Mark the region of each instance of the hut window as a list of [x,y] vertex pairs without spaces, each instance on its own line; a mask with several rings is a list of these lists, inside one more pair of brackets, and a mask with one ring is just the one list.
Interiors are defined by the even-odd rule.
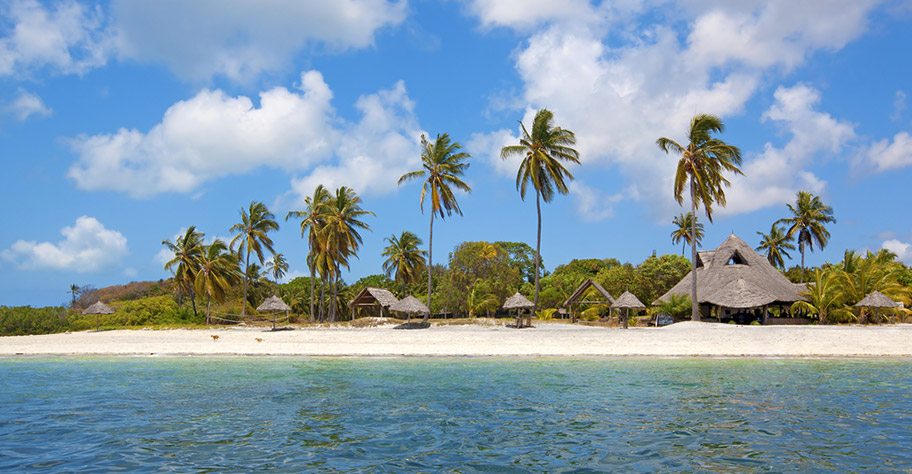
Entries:
[[739,252],[735,251],[727,263],[727,265],[746,265],[746,260],[741,256]]

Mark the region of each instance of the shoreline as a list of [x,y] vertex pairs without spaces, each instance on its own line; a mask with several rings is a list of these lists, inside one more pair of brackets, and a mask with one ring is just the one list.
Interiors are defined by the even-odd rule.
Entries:
[[339,358],[350,357],[496,357],[519,358],[882,358],[912,358],[912,324],[876,326],[736,326],[714,323],[685,322],[659,328],[643,327],[624,329],[537,322],[534,328],[521,330],[489,325],[432,326],[425,329],[397,329],[392,325],[363,328],[337,327],[309,327],[275,332],[261,328],[176,329],[160,330],[138,329],[0,337],[0,357],[61,356],[149,356],[295,357]]

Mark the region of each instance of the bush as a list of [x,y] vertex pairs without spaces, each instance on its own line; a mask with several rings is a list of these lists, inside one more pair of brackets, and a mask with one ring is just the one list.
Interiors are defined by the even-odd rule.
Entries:
[[553,319],[553,315],[558,310],[555,308],[549,308],[538,312],[538,319],[544,321],[549,321]]
[[51,307],[33,308],[29,306],[19,307],[12,307],[0,306],[0,336],[7,336],[37,334],[46,334],[62,332],[67,329],[67,313],[63,307]]
[[759,321],[755,320],[750,323],[751,326],[759,326],[762,324]]

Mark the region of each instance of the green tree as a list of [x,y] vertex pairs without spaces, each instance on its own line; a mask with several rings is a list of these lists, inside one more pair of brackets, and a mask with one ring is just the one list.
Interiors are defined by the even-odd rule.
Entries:
[[173,243],[169,240],[163,240],[161,244],[174,254],[172,259],[165,263],[164,269],[168,271],[174,270],[175,282],[180,292],[190,294],[194,315],[197,316],[197,310],[195,302],[194,280],[199,267],[199,259],[203,253],[204,247],[203,243],[204,233],[196,231],[196,226],[190,226],[183,235],[175,239]]
[[[860,301],[866,296],[874,291],[878,291],[895,300],[900,300],[905,303],[909,303],[910,288],[901,283],[900,278],[905,267],[901,264],[894,261],[893,255],[883,251],[876,253],[868,251],[865,257],[860,257],[852,251],[846,251],[846,258],[837,274],[837,285],[844,302],[850,306]],[[858,311],[859,320],[865,321],[866,308],[856,308],[852,307],[850,311]]]
[[785,223],[788,227],[787,236],[792,238],[797,233],[798,246],[801,257],[801,268],[805,269],[805,246],[813,252],[814,242],[822,250],[828,242],[830,234],[823,224],[836,223],[832,208],[823,204],[819,197],[807,191],[798,191],[795,207],[791,204],[786,205],[794,216],[777,220],[775,224]]
[[273,276],[275,284],[275,294],[278,294],[279,280],[285,275],[289,268],[288,262],[287,261],[282,253],[278,253],[273,256],[267,264],[266,269]]
[[[448,134],[438,135],[432,144],[422,134],[421,139],[422,152],[421,157],[423,169],[412,171],[405,174],[397,181],[399,185],[412,179],[425,179],[422,188],[420,203],[422,214],[424,211],[423,204],[427,195],[430,196],[431,213],[429,232],[429,243],[427,263],[428,273],[428,284],[427,307],[431,309],[433,263],[432,262],[433,225],[435,215],[439,214],[441,219],[456,213],[461,216],[462,212],[453,192],[453,188],[467,192],[471,192],[471,188],[460,179],[471,164],[464,162],[471,157],[468,153],[460,151],[463,147],[457,142],[452,142]],[[423,320],[427,322],[430,312],[424,316]]]
[[[264,248],[274,255],[273,242],[268,236],[268,232],[278,230],[279,226],[275,221],[274,216],[263,203],[254,201],[250,203],[248,211],[240,210],[241,222],[232,226],[229,231],[236,234],[230,242],[230,248],[234,249],[237,244],[237,255],[246,254],[245,263],[245,271],[250,264],[249,260],[251,252],[255,253],[260,264],[264,264]],[[248,278],[244,277],[244,292],[242,312],[242,317],[246,315],[248,288]]]
[[362,241],[359,229],[370,230],[369,226],[360,219],[375,213],[361,209],[361,199],[353,189],[343,186],[337,189],[334,197],[327,205],[326,209],[325,222],[318,235],[319,240],[327,255],[327,263],[332,266],[332,297],[330,309],[330,321],[334,322],[337,314],[339,289],[339,278],[341,267],[349,268],[349,259],[357,256],[357,252]]
[[[715,202],[724,207],[726,203],[723,187],[729,187],[730,183],[723,174],[726,171],[736,174],[743,174],[739,167],[741,163],[741,154],[738,148],[711,136],[724,131],[724,125],[720,118],[707,114],[699,114],[692,119],[687,134],[689,142],[685,147],[666,137],[661,137],[655,142],[666,153],[673,152],[681,155],[677,165],[674,181],[674,193],[676,201],[683,206],[683,194],[685,186],[689,188],[691,205],[691,214],[695,216],[698,205],[703,205],[708,220],[712,224],[712,206]],[[692,289],[691,293],[692,307],[692,320],[700,321],[700,315],[697,294],[696,256],[696,239],[691,244]],[[693,219],[691,235],[696,235],[696,227],[697,219]]]
[[505,146],[501,151],[502,160],[512,157],[523,157],[516,177],[516,185],[523,201],[529,183],[536,191],[536,206],[538,221],[534,269],[535,269],[535,291],[532,314],[536,314],[539,298],[540,286],[541,206],[542,199],[548,204],[552,199],[555,191],[566,195],[569,191],[564,179],[574,179],[573,175],[565,168],[562,162],[580,164],[579,153],[572,147],[577,142],[573,132],[552,125],[553,113],[546,109],[540,109],[533,120],[531,135],[521,121],[522,134],[519,145]]
[[790,243],[792,237],[785,233],[784,229],[773,223],[769,234],[765,234],[761,232],[756,233],[761,236],[761,244],[755,249],[759,252],[766,251],[766,256],[771,265],[777,268],[785,270],[785,266],[783,256],[790,259],[791,257],[787,250],[794,250],[795,246]]
[[314,283],[316,267],[316,256],[321,250],[319,246],[318,235],[324,223],[327,204],[330,199],[330,195],[323,185],[318,185],[315,189],[313,195],[305,198],[305,211],[290,211],[286,216],[286,221],[291,217],[301,218],[301,237],[303,238],[307,235],[308,248],[307,263],[310,273],[310,323],[314,322]]
[[691,302],[689,296],[673,294],[669,296],[668,301],[661,301],[653,308],[653,314],[666,314],[676,321],[683,319],[692,308]]
[[226,244],[220,240],[216,240],[211,244],[205,247],[199,259],[199,267],[194,282],[194,286],[196,293],[207,295],[206,325],[211,323],[211,303],[214,299],[217,302],[224,301],[232,286],[240,281],[240,276],[237,256],[228,251]]
[[842,294],[839,287],[838,275],[816,268],[813,281],[808,285],[808,291],[798,292],[808,300],[792,303],[791,309],[792,313],[801,311],[818,316],[820,322],[823,323],[832,318],[843,317],[856,318],[849,310],[843,307]]
[[[534,283],[535,277],[535,250],[525,243],[521,242],[506,242],[500,241],[493,244],[502,248],[509,256],[513,265],[518,268],[523,279],[530,283]],[[544,264],[539,260],[539,270],[544,271]]]
[[406,285],[415,282],[426,266],[426,261],[424,255],[428,252],[418,249],[424,243],[415,234],[404,230],[399,236],[393,235],[385,239],[389,244],[383,251],[382,256],[387,257],[382,266],[387,276],[394,276],[395,281],[401,283],[401,298],[406,297]]
[[698,222],[694,222],[694,214],[690,212],[685,214],[683,213],[673,219],[673,224],[678,227],[671,233],[673,245],[683,241],[682,251],[683,256],[687,244],[692,244],[693,240],[691,236],[695,231],[697,246],[702,247],[701,242],[704,235],[704,225]]

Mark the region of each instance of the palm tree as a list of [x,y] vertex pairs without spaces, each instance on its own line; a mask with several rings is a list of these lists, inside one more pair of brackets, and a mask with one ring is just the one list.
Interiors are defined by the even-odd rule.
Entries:
[[829,233],[823,225],[827,223],[836,223],[832,208],[823,204],[819,197],[807,191],[798,191],[796,205],[788,204],[787,206],[794,216],[787,218],[779,219],[775,224],[784,223],[789,226],[787,236],[792,237],[797,233],[799,250],[801,254],[802,282],[804,282],[803,276],[805,268],[805,249],[806,245],[812,252],[815,241],[821,250],[825,247],[830,237]]
[[399,237],[392,235],[384,240],[389,243],[381,255],[388,258],[383,262],[383,269],[387,276],[394,276],[394,280],[401,283],[402,287],[401,297],[406,297],[406,285],[416,281],[426,266],[426,261],[424,256],[427,252],[418,248],[424,243],[415,234],[404,230]]
[[[420,203],[422,214],[424,210],[423,205],[426,195],[430,194],[431,211],[427,265],[428,271],[428,284],[427,307],[431,310],[432,284],[432,258],[433,224],[435,215],[439,213],[441,220],[455,212],[461,216],[462,212],[451,187],[471,193],[471,188],[460,179],[464,172],[471,164],[463,162],[471,157],[469,153],[461,152],[462,146],[457,142],[452,141],[447,133],[442,135],[438,134],[434,143],[428,142],[425,136],[421,136],[422,153],[421,157],[423,169],[412,171],[401,176],[398,181],[399,185],[413,179],[425,178],[422,188]],[[424,316],[423,320],[427,322],[430,312]]]
[[769,234],[765,234],[761,232],[757,232],[762,238],[760,245],[755,249],[759,252],[766,251],[767,260],[776,268],[785,269],[783,257],[791,259],[790,254],[785,250],[794,250],[795,246],[790,243],[791,237],[784,232],[784,229],[773,223]]
[[300,225],[302,239],[307,233],[308,249],[307,263],[310,270],[310,322],[314,322],[314,292],[315,264],[316,254],[319,252],[317,238],[319,231],[323,224],[325,209],[326,205],[330,198],[329,192],[325,189],[323,185],[318,185],[315,189],[313,195],[305,198],[305,203],[306,209],[303,211],[290,211],[285,217],[286,222],[290,217],[294,217],[302,219]]
[[332,282],[333,296],[331,307],[330,321],[334,323],[336,316],[338,289],[338,282],[341,266],[349,267],[349,258],[356,255],[362,240],[358,229],[370,230],[369,226],[360,219],[367,215],[374,216],[373,212],[364,210],[360,207],[361,199],[353,189],[343,186],[336,190],[335,196],[326,206],[325,222],[318,235],[318,239],[333,267],[333,278]]
[[565,182],[565,177],[572,180],[573,176],[561,162],[580,164],[579,153],[572,147],[576,142],[574,132],[552,125],[553,113],[546,109],[540,109],[533,119],[531,135],[521,121],[522,134],[519,145],[506,146],[501,149],[501,158],[505,159],[516,156],[524,157],[516,176],[516,185],[523,201],[530,182],[535,190],[538,221],[535,260],[535,292],[533,304],[532,315],[536,315],[540,289],[540,273],[541,259],[540,255],[541,233],[541,201],[550,202],[554,195],[555,190],[561,194],[567,194],[569,190]]
[[682,257],[684,254],[684,250],[687,245],[692,243],[692,231],[696,232],[696,245],[702,247],[701,242],[704,235],[704,225],[698,222],[694,223],[694,215],[689,212],[678,216],[673,219],[673,224],[679,227],[671,233],[673,244],[683,241],[682,250]]
[[194,316],[198,315],[195,301],[194,280],[199,267],[198,259],[202,256],[204,249],[203,243],[204,233],[196,231],[195,226],[190,226],[183,235],[175,239],[173,243],[169,240],[163,240],[162,245],[166,246],[168,250],[174,253],[174,257],[165,264],[164,269],[169,271],[176,265],[174,272],[175,283],[179,290],[190,295]]
[[237,256],[228,251],[226,244],[220,240],[216,240],[210,245],[205,247],[198,260],[199,266],[194,282],[194,288],[196,292],[207,295],[206,325],[210,323],[211,303],[214,299],[217,303],[224,300],[232,286],[240,280]]
[[853,314],[841,304],[843,294],[839,287],[837,276],[819,268],[815,272],[815,279],[807,286],[809,290],[798,293],[808,300],[792,303],[791,312],[802,311],[814,315],[818,315],[819,322],[824,323],[831,316],[846,316],[854,318]]
[[[263,203],[254,201],[249,204],[249,211],[240,210],[241,222],[232,226],[229,231],[236,234],[230,242],[230,248],[234,249],[237,243],[237,253],[239,257],[246,252],[245,269],[250,265],[249,259],[252,251],[256,254],[261,266],[264,262],[264,248],[274,255],[273,243],[266,233],[279,229],[279,225],[274,221],[274,216]],[[246,314],[248,286],[249,278],[244,277],[244,292],[242,313],[243,318]]]
[[76,296],[79,291],[79,286],[75,284],[71,284],[71,285],[68,292],[70,292],[72,296],[71,308],[75,308],[76,302]]
[[[846,258],[843,264],[843,269],[837,273],[837,284],[843,300],[847,305],[852,305],[860,301],[871,292],[878,291],[895,300],[900,299],[907,302],[911,290],[900,281],[901,274],[905,271],[905,267],[894,260],[890,253],[881,252],[875,253],[868,251],[865,257],[857,256],[854,251],[846,251]],[[863,307],[858,309],[863,312]]]
[[282,278],[285,275],[289,268],[287,261],[282,253],[276,253],[273,257],[267,264],[266,268],[269,273],[271,273],[274,278],[275,286],[275,290],[274,294],[278,294],[278,280]]
[[[681,153],[674,180],[674,194],[677,202],[683,205],[683,193],[686,184],[689,188],[691,201],[691,213],[695,216],[698,205],[703,204],[708,219],[712,224],[712,206],[714,202],[724,207],[726,202],[723,186],[727,187],[731,184],[723,175],[724,170],[737,174],[743,174],[739,167],[741,163],[740,151],[737,147],[727,144],[723,141],[712,137],[712,133],[720,133],[724,131],[724,125],[720,118],[707,114],[699,114],[693,118],[688,129],[687,137],[689,142],[685,148],[670,138],[660,137],[656,142],[660,149],[667,152]],[[691,243],[692,253],[692,288],[691,292],[692,310],[692,320],[700,321],[699,303],[697,296],[696,256],[696,240]],[[696,234],[696,220],[694,218],[692,234]]]

